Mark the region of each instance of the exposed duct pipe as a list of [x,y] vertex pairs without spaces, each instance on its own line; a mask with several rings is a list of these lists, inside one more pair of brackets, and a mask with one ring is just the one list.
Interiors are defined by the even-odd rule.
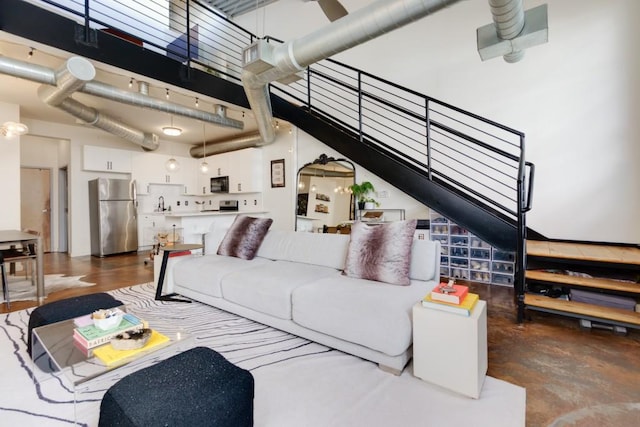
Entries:
[[493,24],[489,24],[477,29],[477,43],[478,51],[483,61],[502,55],[506,63],[514,63],[523,59],[525,49],[548,41],[547,5],[542,5],[524,12],[523,0],[488,0],[493,19]]
[[204,148],[204,144],[195,146],[190,149],[190,155],[195,158],[201,158],[216,154],[218,154],[242,149],[267,145],[263,140],[259,132],[252,132],[229,139],[208,141],[206,143],[206,152]]
[[[78,91],[131,105],[156,110],[211,123],[217,125],[240,129],[244,129],[244,123],[221,115],[209,113],[205,111],[186,107],[148,96],[149,87],[147,82],[139,82],[138,93],[119,89],[103,83],[94,81],[87,81]],[[52,86],[57,86],[56,72],[49,68],[10,58],[0,56],[0,73]]]
[[267,85],[273,81],[288,82],[293,81],[292,76],[314,63],[410,23],[455,3],[460,0],[379,0],[373,4],[351,13],[321,29],[299,39],[274,47],[261,40],[248,47],[243,54],[244,62],[242,80],[250,105],[256,117],[258,128],[265,144],[273,142],[275,137],[272,121],[272,114]]
[[169,113],[173,115],[186,117],[222,126],[238,129],[243,129],[245,124],[241,121],[229,118],[217,114],[213,114],[206,111],[187,107],[166,101],[150,97],[143,93],[124,90],[96,81],[92,81],[85,84],[80,92],[139,107],[148,108]]
[[42,101],[49,105],[60,109],[85,122],[129,141],[137,144],[148,150],[156,150],[159,145],[157,135],[144,133],[113,118],[99,113],[94,109],[70,98],[72,94],[80,89],[88,82],[95,77],[95,68],[87,59],[79,57],[72,57],[66,61],[65,65],[55,72],[55,86],[47,85],[39,86],[38,95]]
[[87,106],[71,98],[67,98],[60,104],[57,107],[93,126],[101,129],[141,146],[143,148],[150,151],[156,150],[159,146],[158,136],[150,133],[145,133],[137,129],[127,125],[103,113],[99,113],[96,109]]

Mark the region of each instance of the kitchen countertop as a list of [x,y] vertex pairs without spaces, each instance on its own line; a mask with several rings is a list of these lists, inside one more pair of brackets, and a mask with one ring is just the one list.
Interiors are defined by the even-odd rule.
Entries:
[[266,211],[181,211],[167,211],[163,212],[155,212],[145,213],[145,215],[162,215],[166,217],[191,217],[214,216],[232,215],[245,214],[259,214],[266,213]]

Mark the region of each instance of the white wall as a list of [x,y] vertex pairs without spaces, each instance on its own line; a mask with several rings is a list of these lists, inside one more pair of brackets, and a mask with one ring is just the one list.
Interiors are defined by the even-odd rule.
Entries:
[[[568,0],[524,1],[527,9],[547,2],[549,11],[549,43],[526,50],[524,61],[509,65],[500,58],[482,62],[476,50],[475,29],[493,21],[486,1],[475,0],[462,2],[403,28],[338,55],[335,59],[522,131],[526,134],[526,158],[537,165],[533,208],[527,219],[529,227],[551,238],[630,243],[640,243],[640,222],[635,217],[640,208],[640,171],[637,167],[640,157],[640,81],[640,51],[637,47],[640,31],[636,21],[640,13],[640,3],[635,0]],[[286,40],[296,38],[328,23],[315,1],[281,0],[257,13],[265,20],[264,33]],[[238,18],[239,24],[250,30],[255,30],[256,16],[251,14]],[[365,0],[342,0],[345,7],[352,12],[369,3]],[[311,21],[289,18],[310,9],[317,19]]]
[[[20,202],[20,143],[21,137],[15,137],[11,139],[6,139],[0,136],[0,196],[2,200],[2,213],[0,216],[0,229],[21,229]],[[20,113],[17,105],[0,102],[0,124],[9,121],[20,122]]]

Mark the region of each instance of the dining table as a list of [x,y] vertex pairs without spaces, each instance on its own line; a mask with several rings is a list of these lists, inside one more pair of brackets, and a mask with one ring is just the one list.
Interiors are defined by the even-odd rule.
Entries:
[[44,282],[43,249],[41,236],[23,231],[19,230],[0,230],[0,247],[21,244],[19,245],[26,246],[30,244],[35,245],[36,253],[36,296],[39,305],[43,302],[45,297]]

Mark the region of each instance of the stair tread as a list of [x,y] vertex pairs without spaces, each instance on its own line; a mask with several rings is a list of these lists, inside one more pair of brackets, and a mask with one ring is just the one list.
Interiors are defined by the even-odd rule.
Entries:
[[622,323],[631,324],[640,326],[640,313],[633,311],[601,306],[579,302],[556,299],[544,296],[532,294],[525,294],[524,302],[526,306],[538,307],[563,312],[588,316],[601,319],[614,321]]
[[552,258],[580,260],[634,265],[640,265],[640,248],[635,247],[615,246],[561,242],[527,240],[527,256],[534,256]]
[[574,276],[537,270],[526,270],[525,275],[526,279],[533,280],[586,287],[610,290],[624,292],[636,293],[640,294],[640,284],[604,278],[593,278]]

